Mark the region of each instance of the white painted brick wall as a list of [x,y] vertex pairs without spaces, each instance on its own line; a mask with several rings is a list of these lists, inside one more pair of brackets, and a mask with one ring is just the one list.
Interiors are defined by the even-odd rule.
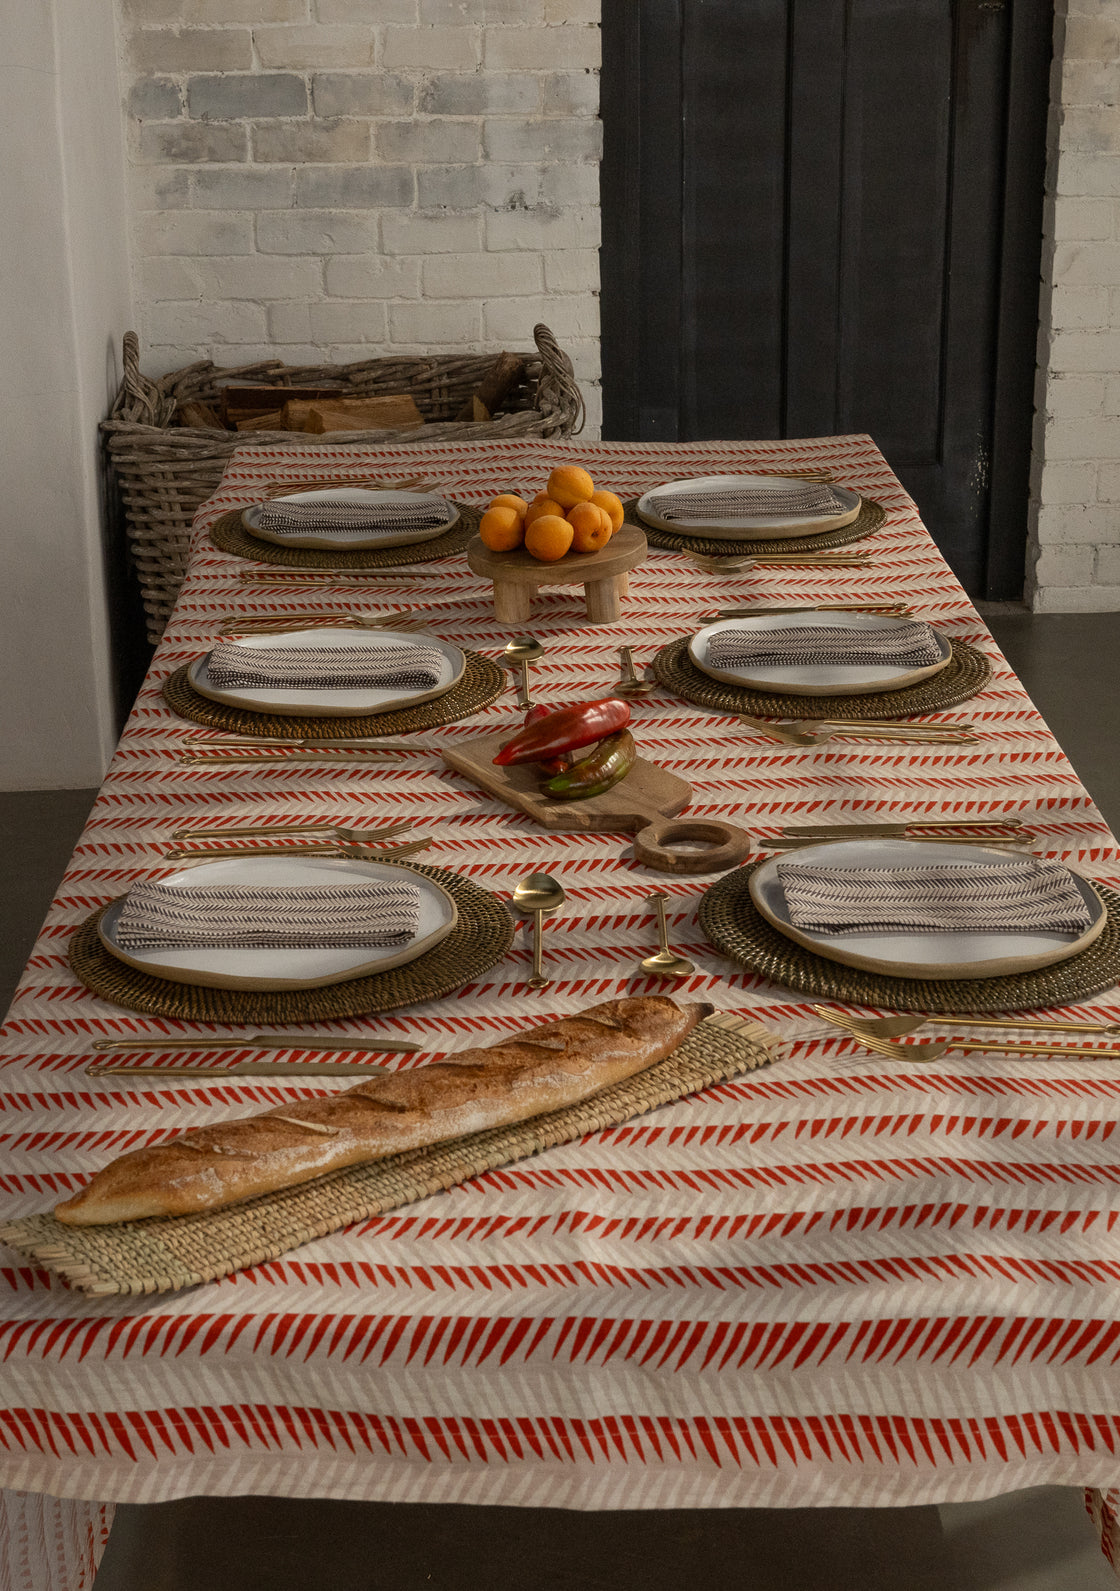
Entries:
[[599,153],[598,89],[600,0],[118,0],[128,138],[134,291],[145,371],[154,375],[206,357],[228,365],[274,356],[295,364],[367,358],[370,354],[531,348],[534,322],[546,321],[573,359],[589,405],[589,436],[599,431]]
[[1120,0],[1058,0],[1056,20],[1046,210],[1027,593],[1035,612],[1120,611],[1120,320]]

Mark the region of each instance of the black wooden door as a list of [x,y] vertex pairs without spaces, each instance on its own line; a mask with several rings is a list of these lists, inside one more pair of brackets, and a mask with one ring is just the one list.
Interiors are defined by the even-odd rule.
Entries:
[[603,332],[605,436],[620,439],[729,439],[870,432],[916,501],[944,553],[972,595],[1018,598],[1022,588],[1039,282],[1044,146],[1052,12],[1044,0],[604,0]]

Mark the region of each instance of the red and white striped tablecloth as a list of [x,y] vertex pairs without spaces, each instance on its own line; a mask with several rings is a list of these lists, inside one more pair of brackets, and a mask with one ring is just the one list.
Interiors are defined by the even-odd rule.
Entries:
[[[267,1080],[155,1089],[83,1076],[92,1036],[182,1031],[98,1001],[66,967],[67,937],[94,907],[160,867],[173,830],[187,823],[320,816],[356,825],[411,814],[437,837],[426,857],[507,896],[520,875],[544,869],[560,877],[569,898],[545,934],[553,986],[527,989],[528,939],[479,983],[376,1023],[439,1053],[498,1038],[534,1018],[657,987],[636,969],[655,941],[648,891],[668,889],[671,942],[699,968],[683,993],[758,1017],[790,1041],[774,1068],[334,1236],[217,1284],[154,1299],[89,1301],[10,1255],[0,1273],[0,1482],[15,1493],[55,1494],[65,1505],[9,1496],[8,1516],[74,1543],[36,1588],[84,1585],[108,1511],[78,1500],[146,1501],[200,1493],[618,1508],[909,1504],[972,1499],[1047,1481],[1105,1489],[1120,1475],[1118,1067],[958,1056],[917,1069],[868,1056],[824,1029],[803,1002],[714,954],[696,928],[696,902],[710,880],[666,878],[637,865],[623,836],[552,835],[479,793],[430,752],[373,768],[183,766],[178,755],[197,731],[163,705],[160,681],[212,644],[222,614],[296,608],[424,606],[437,633],[497,656],[508,637],[462,558],[425,567],[439,578],[353,591],[242,592],[238,560],[215,551],[204,534],[219,513],[257,498],[265,481],[364,468],[388,478],[420,470],[470,502],[511,487],[535,494],[555,461],[586,462],[599,484],[629,495],[667,478],[779,463],[822,464],[887,507],[871,567],[704,575],[677,554],[656,554],[635,573],[618,627],[588,627],[577,591],[556,590],[537,601],[531,627],[548,650],[532,675],[537,699],[558,702],[603,691],[617,676],[617,645],[633,642],[639,666],[719,599],[900,598],[991,657],[995,675],[982,696],[941,717],[974,720],[981,744],[955,748],[842,743],[787,750],[661,691],[634,709],[644,755],[691,779],[695,814],[724,817],[762,835],[788,821],[1020,813],[1047,851],[1120,886],[1116,843],[871,441],[861,435],[806,442],[646,445],[565,442],[242,453],[199,516],[190,576],[3,1029],[4,1214],[48,1207],[112,1155],[185,1128],[315,1093],[315,1085]],[[519,721],[512,692],[474,719],[422,737],[454,742]],[[1113,991],[1081,1007],[1120,1020]]]

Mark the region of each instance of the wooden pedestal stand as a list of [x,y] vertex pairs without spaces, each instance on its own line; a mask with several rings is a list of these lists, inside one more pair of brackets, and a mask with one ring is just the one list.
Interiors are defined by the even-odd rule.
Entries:
[[508,552],[492,552],[475,536],[465,551],[471,570],[493,581],[495,616],[502,622],[518,625],[530,619],[532,595],[544,586],[583,585],[587,618],[593,624],[614,623],[621,617],[620,599],[628,590],[628,572],[643,562],[649,552],[646,539],[640,528],[625,523],[600,552],[569,554],[555,562],[542,562],[521,548]]

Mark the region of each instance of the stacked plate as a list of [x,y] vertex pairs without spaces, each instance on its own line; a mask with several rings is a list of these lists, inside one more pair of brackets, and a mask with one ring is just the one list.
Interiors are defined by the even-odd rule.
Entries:
[[[637,504],[638,516],[653,527],[686,537],[691,535],[739,541],[802,537],[839,529],[855,521],[863,504],[859,493],[839,485],[758,474],[712,476],[667,482],[640,497]],[[752,512],[721,512],[721,501],[739,494],[752,500]],[[824,506],[806,509],[799,507],[810,494],[808,488],[817,488]],[[702,499],[710,496],[713,505],[705,509]],[[674,497],[685,506],[674,505]]]
[[369,651],[371,664],[376,662],[377,649],[415,647],[420,639],[425,649],[440,653],[439,676],[433,687],[420,689],[362,687],[298,688],[291,686],[229,688],[215,683],[210,675],[210,653],[194,661],[187,670],[189,682],[199,694],[225,705],[257,712],[306,717],[331,716],[352,717],[376,714],[414,706],[443,696],[457,684],[466,670],[466,657],[460,647],[425,633],[420,638],[414,633],[383,630],[364,635],[346,628],[317,628],[312,630],[240,636],[237,645],[248,650],[294,650],[310,646],[352,653],[357,646]]
[[915,868],[941,868],[947,865],[1013,867],[1035,860],[1024,853],[979,845],[885,839],[834,842],[802,847],[767,860],[754,870],[749,879],[750,897],[761,916],[783,936],[830,961],[889,976],[936,980],[986,979],[1039,969],[1068,960],[1092,944],[1104,928],[1107,919],[1106,906],[1089,881],[1065,869],[1089,916],[1087,927],[1064,932],[1047,929],[1010,930],[995,928],[968,931],[852,930],[822,932],[795,926],[779,869],[790,864],[833,869],[874,869],[888,875]]
[[[291,493],[248,507],[241,515],[242,526],[255,538],[288,547],[329,551],[380,549],[426,542],[445,534],[460,518],[457,507],[438,494],[346,486]],[[295,510],[284,524],[284,509]],[[271,518],[280,522],[272,526],[267,523]]]
[[347,886],[405,882],[420,891],[419,918],[415,934],[405,946],[335,948],[302,946],[298,948],[190,948],[124,949],[119,941],[119,925],[126,897],[114,902],[101,917],[98,930],[102,946],[115,957],[135,969],[172,982],[215,988],[266,991],[313,989],[390,970],[415,960],[446,938],[455,927],[459,914],[452,896],[429,876],[389,863],[362,860],[272,855],[199,863],[163,877],[160,885],[190,893],[217,887],[243,890],[308,888],[335,889]]
[[689,656],[698,670],[723,683],[781,694],[817,696],[871,694],[900,689],[940,672],[953,659],[950,640],[936,630],[932,632],[941,656],[932,664],[911,668],[873,663],[757,664],[733,668],[715,666],[709,656],[713,638],[730,631],[744,632],[748,637],[774,635],[793,629],[820,631],[819,645],[827,646],[829,630],[857,631],[872,644],[877,636],[886,637],[906,621],[890,616],[842,612],[801,612],[787,616],[773,615],[723,620],[701,629],[689,642]]

